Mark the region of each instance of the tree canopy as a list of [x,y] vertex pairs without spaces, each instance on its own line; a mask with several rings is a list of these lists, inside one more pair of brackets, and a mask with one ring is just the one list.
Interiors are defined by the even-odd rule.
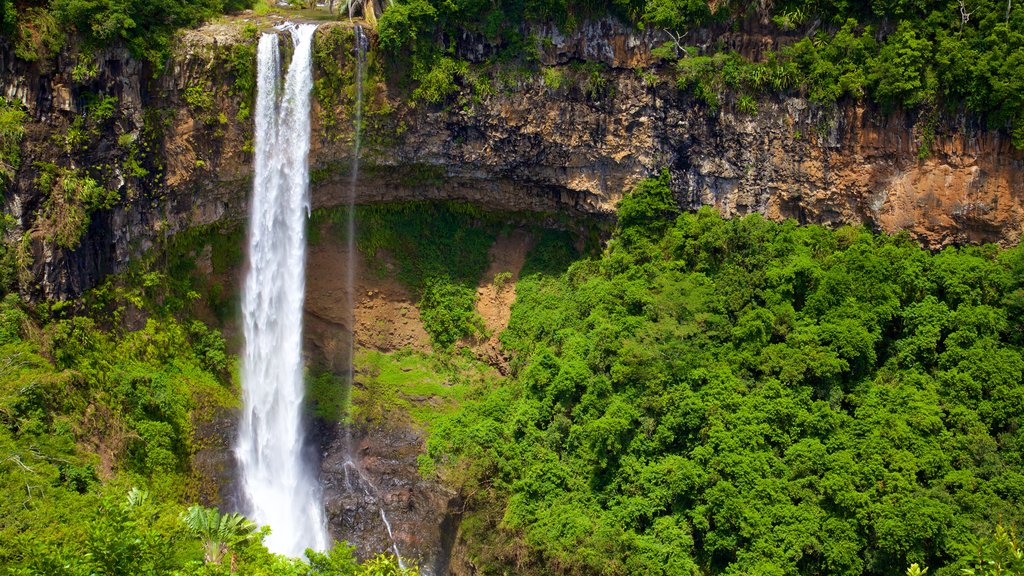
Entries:
[[996,523],[1019,524],[1024,487],[1020,406],[1024,400],[1024,250],[979,246],[926,252],[905,236],[888,237],[849,227],[837,230],[768,221],[756,215],[726,221],[711,209],[677,214],[664,177],[644,182],[619,205],[620,226],[605,253],[573,262],[563,240],[551,235],[529,256],[503,343],[514,352],[514,380],[490,391],[435,428],[428,453],[470,500],[474,561],[483,566],[517,565],[523,573],[598,574],[899,574],[915,561],[941,576],[970,567],[979,534],[992,534]]

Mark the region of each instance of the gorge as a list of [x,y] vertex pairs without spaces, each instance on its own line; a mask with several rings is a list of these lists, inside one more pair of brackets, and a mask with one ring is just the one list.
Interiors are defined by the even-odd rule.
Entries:
[[[165,46],[74,22],[60,46],[49,48],[50,21],[70,23],[86,3],[9,2],[21,31],[0,27],[0,183],[4,188],[0,323],[0,486],[7,501],[0,510],[0,567],[35,574],[734,574],[951,574],[1020,549],[1014,529],[1023,520],[1020,404],[1024,399],[1024,200],[1024,162],[1013,70],[977,91],[999,102],[982,111],[949,82],[950,42],[996,37],[1011,61],[1024,53],[1020,7],[975,8],[975,20],[940,20],[953,4],[827,8],[807,3],[690,3],[683,22],[665,22],[667,0],[553,7],[404,0],[286,8],[259,1],[252,11],[219,6],[193,23],[176,24]],[[184,520],[193,504],[231,535],[219,540]],[[886,101],[891,62],[921,75]],[[884,55],[891,45],[903,56],[860,62],[866,49]],[[832,69],[812,59],[836,48]]]

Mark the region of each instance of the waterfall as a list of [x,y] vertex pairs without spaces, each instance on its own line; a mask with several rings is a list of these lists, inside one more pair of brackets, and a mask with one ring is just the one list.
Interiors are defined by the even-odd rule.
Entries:
[[[345,286],[348,303],[348,325],[351,332],[346,363],[346,381],[349,386],[353,383],[354,371],[353,367],[355,347],[355,274],[356,258],[355,225],[355,200],[361,150],[362,122],[363,79],[368,41],[361,26],[356,24],[354,28],[356,57],[353,152],[350,169],[351,177],[347,198],[346,251],[347,256]],[[347,451],[351,456],[350,438],[346,437]]]
[[272,533],[265,542],[271,551],[299,557],[307,547],[323,551],[328,545],[321,494],[312,467],[304,460],[302,337],[302,321],[305,281],[305,228],[309,210],[310,95],[312,84],[311,47],[315,25],[287,25],[294,44],[294,53],[282,91],[280,84],[280,57],[277,34],[264,34],[259,40],[255,129],[255,169],[249,238],[249,267],[242,296],[245,348],[242,376],[244,406],[236,451],[250,517],[259,524],[271,526]]
[[[351,176],[347,200],[347,212],[346,249],[347,257],[345,286],[349,304],[348,323],[351,331],[346,368],[346,385],[351,386],[354,380],[355,328],[355,269],[356,265],[355,218],[356,192],[361,151],[363,104],[363,80],[369,43],[362,26],[354,24],[355,48],[355,87],[353,151],[350,169]],[[347,427],[345,439],[346,459],[345,465],[346,483],[348,490],[356,489],[348,471],[351,467],[356,473],[356,484],[361,485],[364,493],[379,502],[379,491],[354,461],[351,443],[351,431]],[[392,544],[392,548],[400,567],[404,570],[405,566],[383,506],[378,505],[380,515]]]

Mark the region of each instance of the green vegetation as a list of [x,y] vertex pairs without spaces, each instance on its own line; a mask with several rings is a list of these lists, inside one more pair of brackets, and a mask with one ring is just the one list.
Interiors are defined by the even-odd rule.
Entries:
[[17,244],[11,241],[12,230],[16,224],[15,217],[5,214],[0,217],[0,264],[0,294],[5,294],[15,288],[19,279],[19,252]]
[[357,374],[353,395],[354,412],[351,420],[358,424],[377,424],[408,419],[418,427],[429,429],[445,415],[450,413],[466,399],[479,390],[492,388],[496,381],[496,374],[492,368],[475,359],[468,353],[444,354],[426,354],[410,350],[387,353],[371,350],[360,350],[354,360]]
[[85,47],[79,51],[76,57],[76,62],[72,69],[71,73],[73,81],[80,84],[85,84],[98,77],[100,70],[98,62],[96,60],[95,55],[92,49]]
[[112,208],[119,198],[117,190],[107,190],[88,175],[76,170],[61,168],[52,164],[40,163],[36,185],[45,193],[45,199],[37,215],[35,226],[44,237],[62,248],[73,249],[77,247],[89,224],[91,214],[97,210]]
[[234,548],[256,537],[258,533],[256,524],[237,513],[221,514],[218,510],[206,508],[194,504],[181,516],[186,527],[203,542],[204,556],[204,561],[209,564],[219,565],[230,548]]
[[309,413],[313,416],[332,423],[344,423],[349,421],[350,391],[344,379],[337,376],[328,371],[317,369],[306,375],[306,392],[304,400]]
[[249,41],[232,45],[225,56],[227,69],[232,73],[233,81],[230,88],[231,94],[240,99],[239,109],[236,118],[240,122],[246,122],[250,118],[255,105],[257,86],[257,74],[256,69],[258,29],[254,24],[248,23],[243,30],[243,37]]
[[1024,521],[1021,409],[1024,388],[1024,250],[979,246],[928,253],[904,236],[888,237],[849,227],[835,231],[750,217],[726,221],[710,209],[680,215],[664,177],[644,182],[619,205],[619,230],[601,257],[578,260],[558,237],[547,236],[529,256],[503,343],[514,355],[511,381],[476,398],[432,427],[428,466],[459,485],[471,511],[464,519],[461,533],[471,535],[468,553],[483,573],[497,573],[514,564],[519,574],[899,574],[912,563],[931,567],[930,574],[953,574],[976,565],[978,535]]
[[51,12],[39,7],[31,7],[26,10],[24,14],[19,20],[19,29],[15,44],[15,54],[18,58],[30,62],[46,60],[54,56],[63,47],[65,36],[57,20]]
[[[234,285],[235,273],[242,265],[244,258],[245,228],[238,223],[220,223],[214,225],[191,228],[168,239],[163,247],[126,274],[131,278],[130,283],[144,286],[142,306],[167,313],[206,317],[207,311],[221,326],[238,314],[238,287]],[[208,256],[210,269],[205,269],[198,264]]]
[[556,68],[544,68],[542,72],[543,80],[546,87],[555,92],[559,92],[567,86],[568,82],[565,73]]
[[191,466],[190,457],[209,440],[200,434],[201,426],[237,405],[234,363],[219,332],[196,320],[202,274],[196,267],[201,254],[209,259],[215,276],[238,264],[242,237],[231,230],[211,227],[179,235],[78,301],[26,304],[10,293],[0,303],[0,537],[0,567],[5,573],[77,576],[100,574],[134,575],[225,576],[234,573],[269,576],[344,576],[416,575],[416,569],[403,571],[392,557],[379,556],[359,565],[348,545],[338,544],[328,553],[307,552],[307,562],[270,554],[262,544],[269,528],[258,531],[243,517],[196,506],[187,507],[204,489]]
[[24,123],[27,119],[27,114],[23,111],[19,102],[0,98],[0,191],[4,190],[12,181],[21,164],[20,144],[24,134]]
[[411,289],[417,298],[423,323],[435,346],[442,349],[451,347],[459,340],[480,330],[478,317],[474,309],[476,285],[488,264],[487,251],[497,234],[497,227],[484,225],[484,212],[468,205],[454,204],[405,203],[387,206],[365,206],[358,209],[357,245],[362,253],[373,256],[382,250],[396,260],[398,278]]
[[[132,132],[120,133],[121,125],[118,121],[120,103],[118,97],[86,91],[82,96],[83,103],[80,114],[74,116],[63,135],[53,135],[54,141],[61,144],[67,157],[65,163],[75,164],[75,158],[80,158],[98,150],[103,150],[106,143],[117,144],[121,170],[117,170],[117,163],[97,163],[85,169],[73,170],[82,177],[101,182],[114,180],[121,176],[137,179],[145,178],[151,174],[146,165],[149,158],[152,136],[147,129],[140,136]],[[46,174],[57,170],[53,164],[41,162],[41,184],[45,183]],[[130,180],[124,183],[129,198],[137,183]],[[111,197],[112,203],[117,198]],[[108,138],[115,135],[117,139]]]
[[[984,537],[976,544],[975,555],[971,558],[970,567],[961,569],[960,573],[970,576],[1019,576],[1024,575],[1024,549],[1018,539],[1014,530],[1006,530],[1003,525],[998,524],[992,537]],[[906,576],[924,576],[930,570],[915,563],[906,570]]]
[[204,86],[194,85],[186,88],[182,94],[186,104],[196,118],[200,119],[208,126],[227,122],[221,122],[216,113],[215,102],[215,94]]
[[16,12],[13,0],[0,0],[0,33],[7,33],[14,29],[16,22]]
[[434,104],[441,103],[457,92],[459,88],[455,80],[465,77],[469,71],[469,63],[444,56],[436,60],[432,66],[416,74],[420,84],[413,93],[414,98],[421,99]]
[[355,90],[354,72],[355,60],[351,55],[354,44],[354,32],[350,29],[339,27],[331,27],[327,33],[322,33],[315,36],[312,56],[313,64],[320,73],[314,82],[313,91],[320,106],[319,113],[321,131],[327,138],[337,138],[338,114],[343,93],[346,110],[350,116],[354,116]]
[[136,56],[148,60],[157,72],[161,71],[169,55],[174,32],[180,28],[193,26],[222,13],[242,10],[251,7],[251,0],[51,0],[47,2],[36,0],[15,3],[5,0],[0,5],[0,33],[17,31],[16,53],[19,58],[30,61],[48,59],[60,49],[67,31],[72,28],[82,35],[90,47],[103,47],[119,41],[126,43]]
[[964,569],[963,573],[970,576],[1019,576],[1024,575],[1024,549],[1014,530],[1008,531],[1000,524],[991,539],[986,539],[979,543],[977,554],[972,560],[972,568]]
[[[0,356],[5,359],[0,379],[0,490],[2,496],[0,564],[19,573],[80,574],[99,567],[121,574],[145,573],[151,562],[174,562],[184,551],[174,550],[173,532],[154,533],[169,528],[158,519],[164,507],[147,508],[145,516],[134,516],[135,506],[122,506],[119,495],[130,486],[145,486],[163,499],[186,498],[191,488],[187,460],[195,446],[194,427],[212,408],[234,403],[227,386],[223,339],[198,322],[184,323],[168,317],[150,318],[142,329],[131,331],[119,328],[107,330],[90,316],[107,318],[100,307],[88,315],[71,316],[69,306],[56,304],[27,309],[11,294],[0,305],[3,328]],[[74,566],[76,571],[55,572],[56,566]]]
[[[487,252],[497,234],[499,226],[497,216],[467,204],[410,202],[399,204],[357,206],[357,246],[379,273],[383,273],[387,259],[395,260],[397,278],[409,288],[417,300],[424,326],[437,349],[450,349],[459,340],[480,331],[479,319],[474,309],[476,285],[488,264]],[[346,214],[343,208],[314,212],[311,227],[315,230],[324,224],[330,224],[333,233],[340,239],[346,238]],[[311,241],[316,242],[316,234],[311,234]]]
[[68,127],[63,139],[66,154],[71,154],[84,152],[97,144],[103,134],[112,126],[112,122],[118,110],[119,100],[114,96],[103,96],[99,94],[89,92],[84,95],[85,104],[82,108],[82,114],[75,116]]
[[[991,128],[1007,130],[1018,149],[1024,146],[1024,4],[999,0],[873,0],[869,2],[823,2],[801,0],[767,3],[731,1],[709,3],[702,0],[617,0],[611,3],[538,1],[528,2],[449,2],[436,5],[426,0],[396,0],[380,18],[380,46],[388,53],[408,59],[417,88],[414,96],[432,103],[446,102],[459,88],[470,88],[466,63],[456,60],[453,47],[464,31],[481,35],[499,48],[491,63],[518,60],[530,66],[536,61],[538,41],[526,35],[530,23],[554,23],[569,29],[583,18],[613,13],[642,27],[658,28],[673,39],[655,53],[677,64],[679,85],[715,108],[727,89],[736,93],[739,111],[754,114],[753,97],[766,93],[799,93],[826,104],[845,97],[870,99],[888,109],[900,106],[930,110],[967,110],[983,115]],[[700,48],[688,45],[692,29],[703,26],[722,31],[755,19],[773,22],[778,34],[792,39],[761,62],[752,62],[717,45]],[[546,71],[545,83],[556,91],[561,83]]]

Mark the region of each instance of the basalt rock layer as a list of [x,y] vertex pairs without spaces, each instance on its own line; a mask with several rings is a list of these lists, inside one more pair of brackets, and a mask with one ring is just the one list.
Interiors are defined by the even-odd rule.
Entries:
[[[487,90],[464,86],[439,105],[414,101],[400,72],[389,73],[390,58],[371,53],[371,74],[366,93],[365,146],[357,196],[360,202],[442,199],[468,200],[496,208],[610,216],[622,194],[641,179],[667,168],[682,207],[714,206],[727,215],[759,212],[772,219],[793,218],[805,223],[862,224],[888,233],[905,230],[929,248],[976,242],[1017,243],[1024,228],[1024,157],[1001,132],[984,129],[979,121],[962,115],[919,120],[914,113],[886,113],[854,101],[821,107],[798,97],[762,97],[755,113],[740,112],[726,93],[719,108],[711,109],[675,87],[669,67],[658,68],[650,52],[658,37],[599,20],[566,35],[552,28],[539,29],[545,72],[531,75],[475,71],[480,77],[492,76]],[[32,297],[66,298],[79,294],[164,237],[191,227],[247,217],[251,169],[251,122],[240,78],[250,72],[238,67],[255,38],[246,18],[184,32],[171,61],[158,74],[117,47],[94,54],[100,72],[84,80],[72,73],[81,56],[72,45],[49,63],[17,61],[9,42],[0,46],[0,94],[21,100],[31,117],[23,144],[24,161],[4,206],[16,217],[27,266],[25,292]],[[313,204],[318,207],[342,204],[347,194],[352,143],[352,35],[350,23],[329,23],[319,29],[313,158]],[[120,203],[94,213],[77,247],[61,247],[48,240],[38,216],[48,194],[37,183],[42,162],[77,167],[104,166],[100,184],[120,191]],[[118,114],[93,130],[87,143],[74,148],[61,141],[77,117],[87,113],[88,94],[117,97]],[[130,174],[122,166],[133,141],[146,144],[145,175]],[[475,62],[491,54],[483,41],[467,36],[459,46],[461,56]],[[756,57],[773,39],[749,36],[724,39]],[[265,30],[272,21],[253,19],[252,23]]]
[[[565,34],[551,27],[539,28],[541,71],[527,74],[485,66],[494,49],[476,37],[460,38],[458,55],[474,64],[476,82],[464,81],[439,104],[415,100],[400,62],[372,50],[366,83],[361,171],[355,184],[358,201],[466,200],[501,210],[542,212],[589,218],[612,218],[617,200],[640,180],[667,169],[680,205],[689,209],[710,204],[726,215],[755,214],[830,225],[859,224],[890,233],[905,231],[929,248],[976,242],[1018,243],[1024,230],[1024,157],[1001,132],[986,130],[978,119],[957,115],[920,118],[913,112],[884,112],[853,100],[823,107],[796,96],[764,96],[742,112],[727,93],[714,110],[676,87],[670,66],[660,66],[650,52],[660,38],[603,19]],[[17,247],[23,294],[32,299],[75,297],[171,236],[191,228],[247,219],[252,169],[251,93],[247,93],[257,30],[272,30],[270,18],[241,17],[183,33],[171,60],[158,71],[117,47],[86,54],[71,43],[51,60],[29,63],[16,59],[10,42],[0,39],[0,96],[19,99],[29,114],[20,171],[4,195],[4,210],[17,220],[6,241]],[[445,572],[456,531],[451,493],[417,476],[415,458],[423,437],[413,429],[365,430],[352,437],[367,488],[354,491],[341,444],[345,430],[327,425],[318,438],[331,527],[363,526],[354,539],[365,555],[392,543],[377,517],[382,502],[393,512],[394,541],[437,573]],[[313,208],[344,205],[352,184],[354,43],[351,23],[321,25],[315,47],[314,138],[311,160]],[[53,190],[43,186],[47,165],[75,174],[87,173],[120,198],[112,206],[92,208],[76,245],[62,247],[49,234],[69,208],[54,210]],[[348,327],[338,325],[315,304],[338,299],[326,292],[307,294],[310,357],[330,356]],[[717,38],[695,32],[698,42],[718,41],[754,59],[788,39],[732,32]],[[211,476],[231,474],[222,450],[198,459]],[[95,114],[96,98],[115,98],[117,108],[110,117]],[[80,74],[83,58],[95,63],[95,72]],[[221,444],[228,447],[234,430],[226,426]],[[312,280],[308,290],[330,285]]]

